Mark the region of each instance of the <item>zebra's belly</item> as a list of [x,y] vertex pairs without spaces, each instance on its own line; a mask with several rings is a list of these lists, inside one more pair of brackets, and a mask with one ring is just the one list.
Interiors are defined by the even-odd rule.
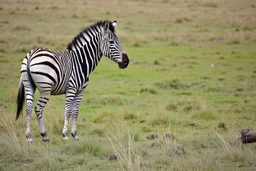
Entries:
[[62,91],[58,92],[51,92],[51,95],[58,95],[65,94],[65,91]]
[[66,92],[66,86],[64,86],[59,88],[57,87],[52,89],[51,94],[52,95],[59,95],[67,93]]

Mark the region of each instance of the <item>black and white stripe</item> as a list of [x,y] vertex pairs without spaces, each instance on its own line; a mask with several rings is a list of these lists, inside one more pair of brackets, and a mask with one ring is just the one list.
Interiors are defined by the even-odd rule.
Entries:
[[126,68],[129,63],[128,57],[122,48],[119,38],[115,35],[116,22],[102,21],[90,26],[75,37],[66,50],[57,52],[52,51],[46,48],[37,48],[30,51],[22,62],[21,69],[21,75],[18,95],[17,100],[17,110],[16,119],[18,119],[22,110],[24,98],[26,97],[27,104],[26,108],[27,124],[26,137],[28,141],[32,141],[30,133],[30,122],[32,111],[32,106],[34,99],[34,94],[36,87],[40,92],[40,96],[36,105],[35,110],[39,124],[41,133],[44,141],[48,141],[49,139],[46,134],[46,132],[42,118],[42,112],[50,97],[52,95],[66,94],[65,119],[63,131],[62,132],[64,139],[68,139],[67,133],[68,131],[68,121],[72,115],[72,124],[71,133],[74,139],[78,139],[76,132],[76,120],[77,120],[79,104],[81,100],[83,92],[87,85],[88,85],[90,73],[95,69],[103,55],[109,58],[118,64],[120,68]]

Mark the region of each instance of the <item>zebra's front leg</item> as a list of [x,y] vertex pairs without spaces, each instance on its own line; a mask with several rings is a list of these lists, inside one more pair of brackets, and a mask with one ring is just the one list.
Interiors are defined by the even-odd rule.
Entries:
[[79,111],[79,105],[82,97],[83,91],[79,91],[81,92],[77,93],[74,99],[72,107],[72,122],[71,135],[73,136],[74,140],[79,140],[79,136],[78,138],[76,128],[76,123]]
[[74,104],[73,103],[72,118],[72,122],[71,135],[72,135],[74,140],[79,140],[79,137],[77,135],[76,128],[76,124],[78,113],[78,106]]
[[72,111],[71,112],[71,107],[70,107],[66,105],[64,116],[65,120],[64,121],[64,125],[62,133],[63,137],[64,140],[68,140],[69,139],[68,136],[68,124]]
[[68,136],[68,125],[70,117],[72,113],[72,107],[76,91],[74,90],[76,89],[69,89],[68,91],[67,89],[66,99],[66,103],[64,117],[65,117],[63,130],[62,132],[63,138],[64,140],[68,140],[69,139]]
[[[78,110],[77,109],[77,113],[76,111],[77,115],[76,113],[75,115],[73,110],[72,115],[72,122],[71,135],[72,135],[74,140],[79,140],[79,137],[77,136],[76,127],[76,123],[78,114]],[[76,115],[75,117],[73,116]]]

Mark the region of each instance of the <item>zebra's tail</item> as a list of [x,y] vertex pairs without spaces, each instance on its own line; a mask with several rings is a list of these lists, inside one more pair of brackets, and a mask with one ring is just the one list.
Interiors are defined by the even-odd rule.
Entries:
[[22,81],[22,77],[20,80],[18,93],[17,98],[17,109],[16,116],[16,120],[18,119],[22,111],[24,103],[24,96],[25,98],[24,93],[24,86]]

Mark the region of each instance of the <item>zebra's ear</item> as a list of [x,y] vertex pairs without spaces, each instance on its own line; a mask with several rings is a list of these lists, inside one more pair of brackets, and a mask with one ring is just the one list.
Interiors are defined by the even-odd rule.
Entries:
[[107,31],[109,28],[109,23],[105,23],[104,26],[104,31]]
[[117,21],[115,19],[112,24],[112,25],[114,28],[115,30],[117,26]]

